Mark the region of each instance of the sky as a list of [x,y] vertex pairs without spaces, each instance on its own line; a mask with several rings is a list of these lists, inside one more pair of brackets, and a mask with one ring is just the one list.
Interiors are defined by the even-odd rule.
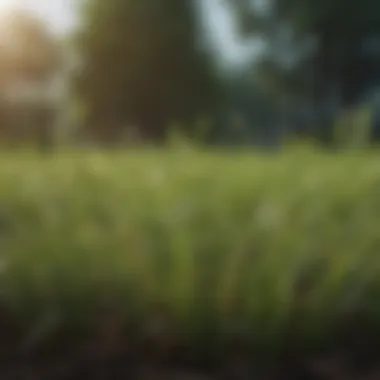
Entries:
[[227,5],[222,6],[222,0],[199,0],[201,10],[204,16],[204,23],[208,26],[208,30],[211,40],[212,45],[218,50],[220,51],[221,57],[227,66],[230,65],[234,66],[241,65],[251,60],[252,56],[260,49],[260,45],[256,42],[250,41],[244,42],[239,38],[235,21],[233,17],[233,12],[229,10]]
[[[222,5],[222,0],[199,0],[202,12],[205,20],[212,44],[219,53],[223,64],[230,66],[240,65],[249,59],[257,48],[253,43],[243,43],[238,39],[233,18],[227,8]],[[75,4],[79,0],[0,0],[0,9],[8,9],[14,7],[21,7],[30,11],[42,18],[53,32],[58,35],[62,35],[70,31],[77,24],[78,20],[75,10]]]

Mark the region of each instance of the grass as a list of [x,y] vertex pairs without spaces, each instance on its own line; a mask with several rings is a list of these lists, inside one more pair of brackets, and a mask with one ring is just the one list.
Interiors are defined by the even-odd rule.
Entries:
[[257,343],[275,349],[288,330],[290,322],[296,318],[296,329],[304,340],[316,343],[329,338],[349,310],[361,310],[368,322],[378,329],[380,284],[380,170],[378,153],[328,155],[316,152],[288,152],[277,155],[254,155],[250,153],[229,153],[136,151],[128,153],[59,153],[48,158],[25,152],[19,155],[8,153],[0,157],[0,274],[2,303],[29,328],[48,315],[55,315],[71,325],[88,326],[101,302],[113,300],[118,304],[119,312],[141,325],[155,306],[164,305],[187,338],[221,342],[236,328]]

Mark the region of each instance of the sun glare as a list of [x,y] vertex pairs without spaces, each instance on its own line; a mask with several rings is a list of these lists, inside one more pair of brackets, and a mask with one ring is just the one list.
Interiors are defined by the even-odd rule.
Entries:
[[0,9],[1,11],[12,8],[12,7],[16,5],[17,1],[13,0],[0,0]]

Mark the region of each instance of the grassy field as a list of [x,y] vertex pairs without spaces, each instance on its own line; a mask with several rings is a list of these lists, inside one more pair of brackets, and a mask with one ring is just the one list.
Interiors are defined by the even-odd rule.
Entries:
[[25,328],[32,329],[42,320],[56,318],[72,326],[90,327],[102,304],[114,308],[119,316],[134,323],[136,331],[144,327],[152,316],[162,311],[173,318],[182,337],[196,345],[215,344],[238,332],[258,344],[275,350],[291,328],[303,341],[318,344],[329,339],[347,317],[357,311],[374,330],[380,327],[380,157],[377,153],[336,155],[316,153],[284,153],[276,155],[253,155],[248,153],[136,152],[126,153],[62,153],[46,158],[30,153],[1,155],[0,160],[0,273],[2,307],[21,320]]

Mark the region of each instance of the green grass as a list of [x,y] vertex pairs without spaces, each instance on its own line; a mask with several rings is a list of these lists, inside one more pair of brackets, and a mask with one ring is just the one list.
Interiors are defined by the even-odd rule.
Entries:
[[128,153],[60,153],[47,159],[31,153],[5,154],[0,157],[0,274],[2,302],[29,325],[48,313],[56,313],[71,324],[88,324],[98,303],[104,298],[116,296],[122,311],[142,321],[152,305],[158,302],[166,305],[176,318],[184,332],[194,336],[207,330],[221,339],[237,321],[258,342],[274,344],[284,333],[297,308],[297,283],[307,276],[306,304],[299,312],[297,327],[307,339],[326,337],[348,309],[360,308],[375,321],[380,317],[380,157],[377,153],[334,155],[300,152],[263,156],[246,153],[215,153],[137,151]]

